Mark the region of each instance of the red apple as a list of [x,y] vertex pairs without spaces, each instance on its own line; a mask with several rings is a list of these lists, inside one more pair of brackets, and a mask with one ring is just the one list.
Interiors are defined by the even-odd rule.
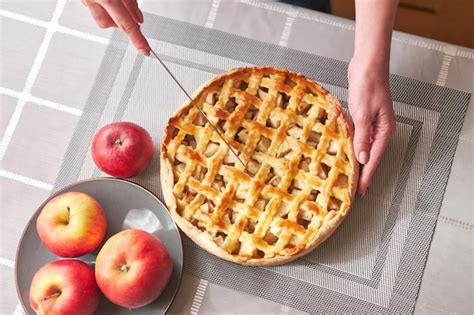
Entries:
[[118,305],[128,308],[137,308],[148,304],[152,302],[162,293],[170,279],[172,272],[172,260],[164,246],[159,239],[147,232],[139,230],[129,229],[118,233],[111,237],[104,245],[97,256],[95,268],[97,284],[105,296],[112,302]]
[[93,314],[97,308],[99,303],[99,291],[95,280],[94,271],[83,262],[77,260],[67,259],[65,260],[58,260],[45,265],[37,271],[33,278],[30,289],[30,305],[37,314],[48,314],[53,315],[57,314],[64,315],[80,315]]
[[128,178],[137,176],[148,166],[153,156],[153,144],[152,139],[145,129],[131,122],[118,122],[109,124],[101,128],[93,138],[91,151],[93,159],[96,164],[101,170],[110,175],[115,177]]
[[104,211],[98,202],[93,198],[85,193],[77,192],[68,192],[57,196],[49,201],[43,208],[37,219],[36,226],[39,236],[46,247],[55,254],[62,257],[78,257],[91,252],[96,249],[103,240],[106,232],[107,226],[106,217]]

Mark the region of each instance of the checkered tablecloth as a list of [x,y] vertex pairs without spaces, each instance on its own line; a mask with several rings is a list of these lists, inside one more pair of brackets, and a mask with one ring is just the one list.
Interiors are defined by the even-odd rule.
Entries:
[[[87,112],[91,91],[98,88],[94,83],[109,45],[112,31],[97,29],[80,1],[0,0],[0,100],[0,185],[1,189],[0,222],[0,273],[1,281],[0,314],[23,314],[16,294],[13,270],[17,243],[29,218],[39,205],[51,193],[78,124]],[[141,6],[145,12],[264,42],[346,62],[351,58],[354,38],[353,22],[269,1],[143,0]],[[472,313],[472,259],[473,255],[472,180],[474,110],[471,98],[458,143],[424,274],[415,311],[421,313],[445,312]],[[391,73],[412,79],[470,93],[474,91],[474,50],[395,32],[392,47]],[[188,273],[184,276],[182,286],[172,309],[173,313],[296,313],[297,310],[277,301],[259,297],[215,283]],[[198,63],[205,55],[193,54],[174,57]],[[219,60],[214,66],[218,68],[233,63],[228,60]],[[163,44],[163,50],[177,51]],[[134,50],[127,49],[127,54],[132,54]]]

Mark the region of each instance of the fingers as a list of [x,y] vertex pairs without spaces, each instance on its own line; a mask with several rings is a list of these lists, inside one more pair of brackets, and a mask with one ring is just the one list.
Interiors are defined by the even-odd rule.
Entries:
[[127,36],[132,43],[143,55],[147,56],[150,54],[149,49],[149,45],[147,41],[141,32],[138,24],[134,20],[129,11],[123,3],[119,2],[103,1],[103,6],[115,23]]
[[96,3],[84,1],[84,5],[86,5],[90,11],[92,16],[96,22],[96,23],[100,28],[104,28],[115,27],[117,26],[105,9],[100,5]]
[[354,117],[355,131],[353,142],[355,151],[356,157],[360,164],[367,164],[370,158],[371,138],[371,131],[372,119],[368,117]]
[[136,0],[122,0],[125,6],[128,10],[134,21],[138,24],[142,24],[144,20],[143,17],[143,15],[141,11],[138,6],[138,4]]
[[372,178],[377,168],[386,147],[394,130],[394,122],[389,122],[386,128],[382,129],[378,128],[374,128],[373,139],[370,150],[370,157],[367,163],[363,167],[359,177],[358,190],[359,194],[363,197],[365,194],[368,187],[370,186]]

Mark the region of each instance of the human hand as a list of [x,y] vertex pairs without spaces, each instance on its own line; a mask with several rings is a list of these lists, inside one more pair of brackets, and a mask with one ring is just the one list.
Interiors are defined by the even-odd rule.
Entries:
[[384,65],[380,66],[366,58],[361,58],[354,56],[350,62],[348,75],[349,83],[349,95],[348,99],[350,112],[355,126],[355,132],[353,141],[356,158],[363,166],[359,176],[358,191],[361,196],[365,195],[367,189],[371,183],[372,177],[379,163],[386,146],[395,130],[396,124],[390,92],[389,84],[388,67]]
[[121,31],[125,34],[140,53],[146,56],[150,56],[150,49],[147,41],[141,32],[139,24],[143,23],[143,15],[136,0],[82,0],[82,3],[89,9],[92,16],[100,28],[119,27]]

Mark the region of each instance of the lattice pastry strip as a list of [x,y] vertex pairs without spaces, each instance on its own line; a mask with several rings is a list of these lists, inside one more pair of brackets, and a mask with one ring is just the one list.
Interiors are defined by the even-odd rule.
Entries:
[[163,141],[161,159],[161,178],[166,202],[175,221],[188,236],[208,251],[230,261],[250,265],[278,264],[294,259],[312,250],[332,233],[348,212],[354,194],[358,173],[351,143],[352,128],[344,112],[335,98],[317,84],[298,74],[268,67],[237,69],[215,78],[195,93],[195,100],[215,125],[222,129],[227,140],[247,164],[245,171],[217,134],[196,109],[188,101],[169,121]]

